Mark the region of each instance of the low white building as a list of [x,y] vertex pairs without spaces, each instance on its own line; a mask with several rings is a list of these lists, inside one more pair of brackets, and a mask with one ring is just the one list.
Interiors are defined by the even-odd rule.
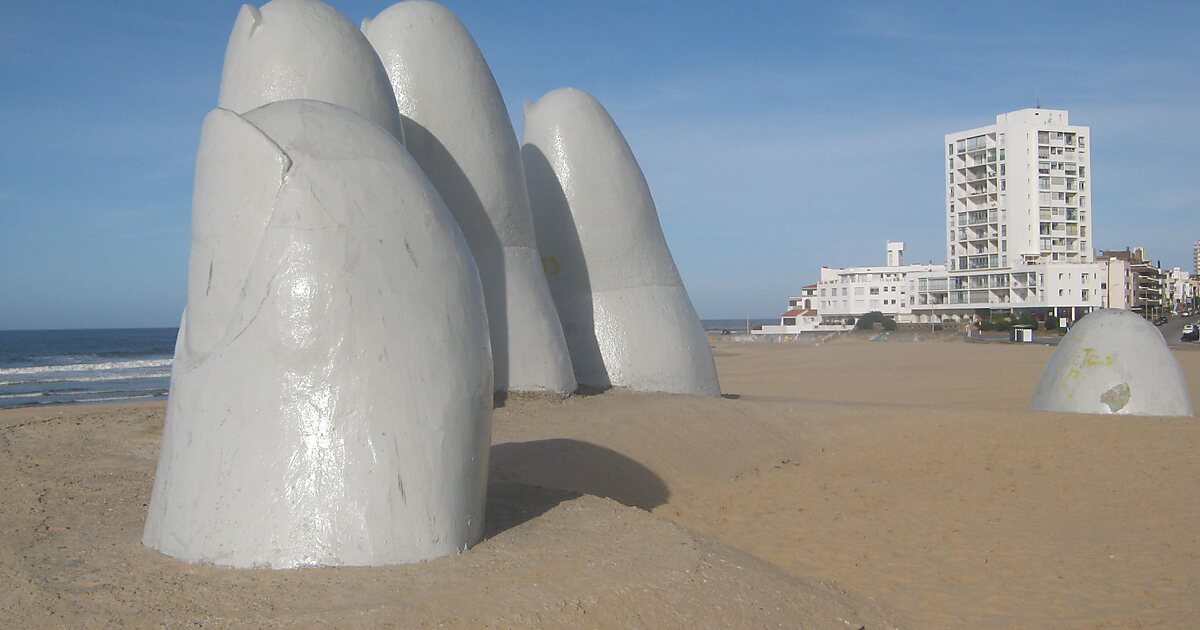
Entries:
[[967,321],[981,315],[986,311],[1029,312],[1036,316],[1049,315],[1075,320],[1092,310],[1103,307],[1107,294],[1109,263],[1047,263],[1019,264],[995,273],[966,276],[931,276],[918,284],[917,303],[912,309],[918,322],[943,321]]
[[799,295],[789,297],[787,310],[780,316],[780,323],[776,325],[764,325],[760,329],[751,331],[755,335],[778,335],[799,334],[807,332],[841,330],[845,328],[840,326],[836,327],[821,326],[821,319],[818,313],[816,296],[818,284],[811,284],[802,288]]
[[917,305],[918,287],[921,281],[933,277],[946,278],[946,265],[929,264],[903,265],[904,242],[887,242],[887,264],[881,266],[838,268],[821,267],[816,299],[820,318],[825,324],[843,324],[874,310],[893,318],[899,323],[917,322],[912,309]]

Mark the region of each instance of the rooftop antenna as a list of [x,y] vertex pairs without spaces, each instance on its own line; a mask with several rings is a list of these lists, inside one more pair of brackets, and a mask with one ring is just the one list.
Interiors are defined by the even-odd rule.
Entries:
[[1040,93],[1035,93],[1035,103],[1036,103],[1035,107],[1036,109],[1040,109]]

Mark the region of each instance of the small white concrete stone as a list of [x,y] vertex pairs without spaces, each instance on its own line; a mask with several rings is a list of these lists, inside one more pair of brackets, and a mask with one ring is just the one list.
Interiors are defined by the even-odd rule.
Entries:
[[646,180],[621,132],[600,103],[581,90],[567,88],[553,91],[536,102],[526,104],[522,153],[534,218],[538,247],[546,262],[551,291],[561,319],[577,379],[581,384],[600,387],[615,386],[645,391],[719,395],[720,389],[708,340],[671,257]]
[[518,145],[506,108],[490,69],[468,31],[448,9],[434,2],[411,0],[388,7],[373,20],[363,20],[363,31],[380,57],[389,76],[402,119],[408,149],[436,187],[460,225],[476,259],[487,300],[497,391],[528,391],[547,390],[565,395],[576,390],[576,383],[558,315],[554,307],[537,247]]
[[1160,416],[1194,416],[1194,410],[1186,382],[1179,366],[1158,330],[1143,318],[1129,311],[1104,309],[1088,314],[1077,322],[1060,342],[1039,379],[1032,402],[1033,410],[1085,413]]
[[244,4],[236,19],[226,50],[218,101],[219,107],[241,114],[271,102],[298,99],[318,100],[349,108],[372,120],[403,143],[403,131],[388,78],[376,54],[361,32],[339,12],[318,0],[273,0],[258,8]]
[[404,147],[372,122],[347,109],[315,101],[283,101],[241,115],[219,108],[206,117],[197,160],[188,302],[177,345],[161,452],[143,539],[146,545],[186,561],[245,567],[281,568],[320,565],[375,565],[417,561],[454,553],[479,540],[483,526],[493,386],[483,295],[474,261],[454,219]]

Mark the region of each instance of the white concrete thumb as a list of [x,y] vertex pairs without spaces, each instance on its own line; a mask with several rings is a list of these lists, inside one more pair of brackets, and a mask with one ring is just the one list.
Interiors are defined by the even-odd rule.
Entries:
[[175,356],[164,434],[143,543],[181,560],[232,566],[282,568],[321,565],[376,565],[417,561],[457,552],[480,539],[483,526],[493,384],[483,296],[474,262],[453,217],[403,146],[373,123],[348,109],[315,101],[283,101],[240,115],[218,108],[205,119],[197,161],[188,301]]
[[547,263],[550,288],[561,319],[577,379],[581,384],[600,387],[615,386],[637,390],[716,395],[720,390],[709,343],[671,256],[646,180],[621,132],[600,103],[578,89],[559,89],[526,106],[522,152],[539,250]]
[[1033,410],[1085,413],[1159,416],[1194,416],[1194,409],[1183,373],[1159,331],[1142,317],[1125,310],[1103,309],[1087,315],[1077,322],[1059,344],[1038,381],[1032,403]]
[[387,76],[375,52],[360,31],[339,12],[318,0],[273,0],[259,8],[244,4],[237,17],[226,49],[218,105],[240,114],[272,102],[296,99],[318,100],[349,108],[372,120],[403,143],[403,130]]
[[469,32],[449,10],[433,2],[412,0],[392,5],[374,19],[363,21],[363,31],[383,62],[392,83],[410,153],[422,167],[455,216],[478,263],[487,302],[497,390],[529,391],[546,390],[565,395],[577,389],[569,355],[539,257],[517,141],[505,106],[491,72]]

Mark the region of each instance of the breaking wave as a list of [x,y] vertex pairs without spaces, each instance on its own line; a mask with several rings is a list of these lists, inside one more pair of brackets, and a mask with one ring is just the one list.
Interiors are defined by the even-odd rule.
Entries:
[[83,363],[63,365],[30,366],[7,368],[0,368],[0,376],[11,376],[28,375],[58,372],[88,372],[142,368],[169,367],[172,363],[172,359],[149,359],[143,360],[120,361],[97,363]]

